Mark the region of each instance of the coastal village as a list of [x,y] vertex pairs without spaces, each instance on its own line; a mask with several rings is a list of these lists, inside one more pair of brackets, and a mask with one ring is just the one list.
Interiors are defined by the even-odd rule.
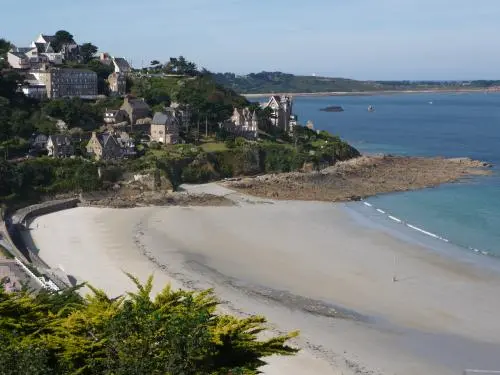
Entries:
[[[445,255],[426,245],[455,246],[450,235],[445,237],[384,206],[383,200],[367,199],[384,194],[424,189],[491,174],[492,163],[461,157],[446,158],[363,154],[338,136],[316,128],[311,120],[300,122],[293,96],[271,89],[256,101],[235,83],[257,90],[250,78],[227,73],[226,82],[217,81],[214,74],[179,55],[138,68],[126,58],[81,42],[65,29],[40,35],[24,45],[0,39],[0,336],[5,342],[0,352],[0,373],[13,374],[258,374],[450,374],[469,365],[468,358],[492,358],[491,363],[498,363],[499,335],[494,323],[500,304],[495,296],[500,287],[500,276]],[[261,72],[258,77],[273,82],[284,74]],[[318,111],[341,112],[341,106],[318,107]],[[465,375],[490,371],[464,370]]]
[[[84,103],[96,105],[102,102],[109,103],[102,111],[101,116],[89,127],[82,128],[55,115],[45,116],[54,125],[49,132],[37,131],[30,134],[26,145],[20,148],[16,145],[25,141],[13,133],[0,149],[3,153],[3,158],[11,163],[23,162],[23,160],[47,157],[55,159],[85,159],[97,162],[116,162],[134,159],[144,155],[144,150],[187,144],[222,144],[215,139],[217,134],[223,134],[222,141],[241,138],[250,143],[269,137],[271,133],[290,137],[300,124],[293,110],[293,97],[286,95],[273,95],[261,103],[251,103],[244,100],[239,104],[222,110],[210,119],[210,131],[207,116],[203,118],[187,100],[182,101],[146,99],[130,92],[131,82],[139,82],[151,79],[176,79],[180,84],[195,79],[198,72],[194,64],[183,61],[183,57],[169,59],[174,66],[170,72],[159,71],[157,63],[146,69],[134,69],[126,59],[106,52],[99,53],[97,48],[90,43],[78,44],[68,31],[61,30],[52,35],[41,33],[25,46],[10,44],[2,60],[2,74],[17,77],[16,93],[32,103],[65,105],[69,103]],[[9,290],[19,290],[23,284],[22,280],[35,280],[34,287],[41,285],[51,289],[57,289],[49,278],[35,277],[17,257],[16,262],[9,260],[0,268],[1,276]],[[12,250],[12,245],[3,238],[0,230],[0,248]],[[308,122],[308,129],[313,129],[312,123]],[[183,65],[189,68],[182,70]]]
[[[108,96],[115,98],[123,98],[122,103],[119,107],[106,109],[99,124],[92,130],[75,133],[69,130],[75,126],[56,118],[58,132],[49,134],[39,132],[31,134],[29,156],[46,155],[53,157],[71,157],[75,155],[75,145],[87,142],[83,156],[100,160],[105,160],[135,157],[137,142],[149,145],[153,143],[168,145],[187,143],[181,135],[182,131],[200,125],[194,123],[192,110],[188,103],[171,102],[168,106],[153,109],[144,98],[134,96],[127,91],[127,81],[138,74],[123,57],[117,57],[107,53],[101,53],[92,57],[97,63],[114,68],[104,83],[109,87]],[[73,39],[63,42],[55,51],[56,36],[41,34],[26,47],[11,46],[7,54],[8,66],[23,77],[23,82],[18,88],[26,97],[42,101],[73,98],[79,98],[86,101],[100,101],[105,95],[98,93],[98,77],[96,72],[89,69],[72,68],[70,64],[82,63],[81,48]],[[293,99],[289,96],[274,95],[260,105],[261,112],[268,110],[269,116],[265,119],[258,115],[257,110],[246,107],[234,107],[231,116],[217,123],[217,130],[223,129],[227,134],[251,140],[257,140],[263,128],[263,120],[282,132],[291,134],[298,123],[297,117],[293,112]]]

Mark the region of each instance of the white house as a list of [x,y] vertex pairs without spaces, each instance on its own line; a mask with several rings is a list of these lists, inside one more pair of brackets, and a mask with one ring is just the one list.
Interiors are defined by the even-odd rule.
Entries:
[[14,69],[29,69],[31,66],[29,58],[23,53],[14,51],[10,51],[7,55],[7,60],[10,66]]

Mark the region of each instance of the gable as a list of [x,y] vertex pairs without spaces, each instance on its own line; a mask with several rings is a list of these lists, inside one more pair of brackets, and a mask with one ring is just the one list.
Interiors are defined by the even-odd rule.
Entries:
[[280,101],[279,97],[275,96],[271,96],[271,97],[268,102],[266,106],[267,107],[275,108],[275,109],[280,107]]

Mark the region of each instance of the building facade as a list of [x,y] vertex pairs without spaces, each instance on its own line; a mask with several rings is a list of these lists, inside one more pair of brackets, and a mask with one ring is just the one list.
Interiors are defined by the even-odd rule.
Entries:
[[70,138],[66,135],[52,135],[48,137],[46,147],[48,152],[48,156],[57,157],[71,157],[74,153],[74,149]]
[[105,124],[108,125],[112,125],[120,123],[126,122],[128,118],[128,116],[126,112],[122,110],[110,110],[106,109],[104,113],[104,115],[103,119]]
[[108,77],[108,82],[111,93],[111,94],[120,96],[124,96],[126,93],[127,80],[125,74],[121,73],[113,72]]
[[233,114],[229,120],[223,124],[224,128],[231,133],[237,136],[240,136],[251,139],[254,139],[258,137],[259,121],[256,111],[251,111],[247,108],[239,109],[235,107]]
[[49,68],[45,65],[41,69],[32,71],[32,74],[42,83],[46,86],[47,97],[51,99],[70,97],[78,97],[86,99],[93,99],[97,97],[98,91],[97,74],[93,71],[82,69],[73,69]]
[[13,51],[11,51],[7,53],[7,60],[9,64],[13,69],[17,69],[22,70],[28,69],[32,66],[28,57],[25,53]]
[[146,118],[150,116],[151,112],[150,108],[143,98],[135,98],[129,95],[124,98],[124,101],[120,109],[127,113],[130,124],[133,125],[137,123],[137,120]]
[[270,120],[272,125],[281,129],[284,131],[289,132],[293,130],[293,128],[297,123],[297,117],[293,113],[293,101],[291,97],[287,96],[282,96],[274,95],[265,103],[261,104],[262,108],[271,108],[271,115]]
[[156,112],[153,118],[151,125],[151,133],[150,131],[151,141],[166,144],[177,144],[179,141],[179,122],[176,116],[174,111],[167,111],[163,112]]
[[103,160],[116,159],[122,157],[122,149],[119,143],[115,137],[111,134],[107,133],[99,134],[99,135],[94,131],[91,138],[88,143],[86,147],[87,154],[91,156],[97,160]]

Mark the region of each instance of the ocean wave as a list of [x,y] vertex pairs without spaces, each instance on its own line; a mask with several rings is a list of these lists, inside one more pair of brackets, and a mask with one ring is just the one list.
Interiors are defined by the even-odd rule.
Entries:
[[458,246],[462,248],[465,248],[474,252],[475,254],[482,255],[495,256],[490,252],[471,247],[465,246],[459,244],[453,243],[448,239],[437,234],[428,231],[417,226],[411,224],[392,215],[368,202],[364,201],[363,202],[364,205],[373,209],[379,213],[387,216],[387,218],[415,231],[438,240]]

